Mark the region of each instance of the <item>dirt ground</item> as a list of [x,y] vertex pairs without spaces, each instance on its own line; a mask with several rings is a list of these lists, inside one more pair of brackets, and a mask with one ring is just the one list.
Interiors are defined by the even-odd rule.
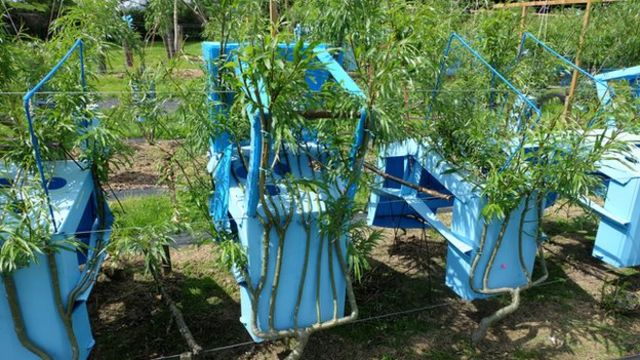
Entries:
[[129,190],[166,189],[166,185],[161,183],[162,165],[166,163],[166,159],[169,155],[176,147],[174,143],[170,141],[159,141],[153,145],[148,144],[141,139],[136,141],[130,141],[129,145],[132,151],[132,154],[127,164],[123,160],[123,165],[117,168],[112,169],[110,176],[109,182],[112,188],[117,191]]
[[[470,335],[481,319],[508,303],[506,298],[464,302],[444,285],[446,244],[435,232],[414,230],[408,232],[385,230],[385,236],[370,258],[372,268],[355,287],[361,321],[314,334],[307,345],[304,359],[551,359],[612,359],[640,353],[640,309],[612,303],[602,296],[617,288],[626,296],[640,296],[640,269],[615,270],[591,256],[597,223],[577,209],[552,209],[546,217],[544,229],[550,239],[543,244],[550,273],[547,283],[524,292],[520,307],[515,313],[493,326],[485,340],[475,347],[470,344]],[[205,353],[204,358],[256,360],[285,358],[287,352],[287,341],[279,341],[260,344],[245,344],[250,338],[238,319],[240,315],[239,296],[233,277],[216,262],[217,254],[215,245],[181,247],[172,251],[174,271],[167,279],[169,291],[179,304],[195,337],[204,348],[217,350]],[[90,310],[97,344],[92,359],[149,359],[179,354],[187,350],[149,276],[142,273],[142,263],[133,261],[126,272],[109,273],[109,265],[98,282],[90,302]],[[134,171],[124,171],[114,177],[115,183],[123,185],[119,189],[156,186],[158,153],[137,151]],[[242,344],[229,349],[217,349],[233,344]],[[411,312],[376,318],[380,316],[406,311]]]

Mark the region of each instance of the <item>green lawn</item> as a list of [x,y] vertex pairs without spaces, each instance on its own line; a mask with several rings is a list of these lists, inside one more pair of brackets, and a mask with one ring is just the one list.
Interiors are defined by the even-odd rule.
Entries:
[[[167,59],[166,53],[161,41],[145,47],[144,53],[146,66],[151,68],[156,67],[161,64],[166,65],[172,65],[176,73],[173,77],[182,78],[185,70],[201,70],[201,42],[187,42],[184,46],[179,56],[171,60]],[[136,69],[140,64],[141,59],[138,54],[134,54],[134,67],[129,69],[125,67],[124,50],[120,47],[110,51],[107,58],[108,66],[108,72],[105,74],[98,74],[95,84],[97,91],[111,92],[115,94],[104,94],[108,97],[116,97],[118,92],[127,90],[127,79],[126,72]],[[159,86],[158,91],[170,91],[174,88],[171,84]]]

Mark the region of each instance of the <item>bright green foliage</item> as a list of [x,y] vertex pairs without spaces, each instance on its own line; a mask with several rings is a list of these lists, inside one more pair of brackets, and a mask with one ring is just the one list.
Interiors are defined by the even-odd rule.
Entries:
[[0,274],[9,274],[23,267],[27,266],[34,261],[48,249],[52,249],[50,240],[51,236],[50,219],[46,198],[39,187],[25,186],[21,187],[0,187]]
[[122,15],[118,10],[118,0],[75,0],[75,6],[70,6],[64,14],[53,22],[53,42],[55,46],[49,49],[53,55],[62,55],[73,43],[77,39],[82,39],[85,43],[88,60],[94,60],[104,69],[108,51],[125,42],[131,46],[135,47],[138,41],[138,35],[128,27],[127,23],[122,19]]
[[368,257],[383,237],[383,232],[380,230],[373,230],[368,227],[364,221],[359,222],[354,222],[350,224],[350,228],[348,234],[349,238],[348,247],[349,264],[355,280],[360,281],[363,277],[366,271],[370,270],[371,268]]

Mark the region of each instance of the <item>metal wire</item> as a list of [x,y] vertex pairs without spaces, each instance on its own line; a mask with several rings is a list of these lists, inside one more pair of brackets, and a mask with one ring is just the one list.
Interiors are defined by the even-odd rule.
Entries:
[[[146,91],[118,90],[107,90],[103,91],[99,90],[91,91],[82,91],[78,90],[76,91],[40,91],[36,94],[50,95],[59,94],[73,94],[77,95],[82,94],[131,94],[142,93]],[[411,92],[418,93],[430,93],[434,91],[441,93],[491,93],[508,92],[507,90],[489,89],[485,88],[481,89],[412,89]],[[156,94],[188,94],[197,93],[205,95],[215,93],[223,94],[228,93],[236,93],[233,91],[211,91],[202,89],[204,90],[173,91],[165,90],[167,91],[157,90],[153,92]],[[23,91],[0,91],[0,95],[5,95],[22,96],[26,93]],[[539,89],[527,89],[527,91],[541,91],[548,90],[548,88],[543,88]]]
[[[444,302],[444,303],[429,305],[400,311],[377,315],[355,320],[343,326],[347,326],[365,322],[374,321],[399,316],[405,315],[452,306],[457,304],[453,302]],[[256,343],[252,341],[239,343],[204,350],[200,353],[213,353],[246,346],[253,345]],[[548,285],[567,281],[563,278],[556,278],[558,279],[547,281],[535,287],[549,286]],[[183,354],[173,355],[153,358],[150,360],[157,360],[180,359]]]

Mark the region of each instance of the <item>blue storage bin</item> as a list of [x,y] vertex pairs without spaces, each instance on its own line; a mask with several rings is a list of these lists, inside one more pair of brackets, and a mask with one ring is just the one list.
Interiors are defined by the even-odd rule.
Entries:
[[[608,154],[609,159],[601,161],[598,165],[598,173],[602,178],[602,190],[598,192],[603,201],[602,205],[588,198],[581,199],[582,203],[600,218],[593,251],[593,256],[615,267],[626,267],[640,265],[640,233],[636,226],[640,217],[640,199],[638,195],[638,178],[640,174],[640,153],[637,148],[640,143],[640,136],[627,134],[621,140],[626,141],[630,147],[628,157],[620,154]],[[546,53],[577,73],[582,78],[587,80],[595,89],[599,101],[605,106],[612,105],[615,98],[615,93],[610,83],[616,81],[626,81],[631,87],[632,95],[640,94],[637,85],[637,81],[640,76],[640,66],[610,71],[593,76],[528,32],[524,33],[521,43],[518,60],[525,51],[525,46],[528,41],[533,43]],[[615,119],[609,119],[608,126],[615,127]],[[595,131],[604,131],[607,129],[600,129]]]
[[[107,231],[94,233],[100,227],[97,212],[96,193],[90,171],[80,169],[73,161],[58,161],[45,164],[53,175],[66,181],[66,186],[49,190],[49,196],[58,230],[52,236],[52,242],[63,241],[79,232],[88,246],[88,255],[84,249],[61,249],[55,254],[60,285],[60,293],[64,304],[68,304],[69,295],[83,278],[87,283],[86,288],[80,293],[73,305],[72,319],[73,327],[78,344],[80,359],[86,359],[95,343],[92,335],[86,302],[98,275],[98,271],[90,271],[87,265],[82,271],[80,265],[86,264],[86,257],[97,262],[97,270],[106,253],[97,253],[93,252],[99,239],[106,245],[109,239],[112,218],[108,208],[105,209]],[[46,255],[39,255],[36,262],[14,272],[13,276],[26,331],[30,340],[53,359],[71,359],[71,344],[65,331],[63,322],[55,305],[54,291],[48,261]],[[0,348],[13,359],[39,359],[36,355],[23,347],[14,329],[14,323],[9,306],[4,282],[0,280]],[[16,168],[0,169],[0,178],[12,179]]]
[[[377,200],[383,194],[397,203],[401,203],[418,215],[422,222],[438,231],[448,242],[448,251],[446,265],[446,284],[463,299],[472,300],[489,296],[476,291],[470,285],[471,264],[476,254],[481,253],[475,273],[474,288],[482,289],[482,275],[487,267],[491,249],[495,246],[502,221],[494,218],[488,225],[484,248],[480,248],[484,223],[481,213],[485,203],[480,191],[458,174],[450,171],[451,167],[445,160],[424,141],[420,143],[414,140],[408,140],[403,142],[391,144],[382,150],[380,157],[382,164],[386,158],[396,162],[398,158],[406,159],[405,164],[413,163],[413,171],[402,180],[424,184],[426,176],[431,189],[446,189],[443,195],[452,195],[450,200],[419,195],[417,191],[405,186],[398,188],[377,188],[370,201],[369,223],[375,224],[380,213],[377,208],[382,203]],[[506,231],[493,266],[489,271],[488,288],[516,288],[527,284],[527,275],[521,271],[518,254],[518,227],[524,208],[524,200],[520,207],[510,214]],[[540,217],[535,208],[536,199],[532,198],[529,202],[522,233],[523,255],[528,275],[532,274],[538,246],[537,228]],[[447,225],[438,218],[437,213],[439,208],[449,208],[452,212],[451,224]],[[391,213],[388,217],[392,219],[400,214]]]
[[[247,253],[246,275],[251,279],[244,278],[239,268],[234,272],[240,287],[241,321],[255,341],[295,335],[304,330],[315,330],[353,320],[357,315],[354,299],[350,299],[352,313],[345,315],[346,290],[349,285],[347,270],[340,263],[346,263],[347,238],[343,235],[330,241],[321,231],[320,214],[326,210],[326,200],[331,196],[336,196],[338,190],[346,190],[343,182],[324,190],[309,190],[294,194],[278,180],[284,177],[323,181],[320,163],[326,165],[331,155],[312,133],[306,131],[297,146],[303,151],[294,151],[286,146],[281,149],[273,171],[274,181],[268,181],[264,190],[269,199],[270,209],[284,207],[287,212],[294,203],[290,223],[282,240],[272,228],[267,246],[263,248],[263,238],[267,231],[260,219],[265,210],[259,200],[258,167],[263,136],[255,110],[247,109],[251,126],[251,140],[246,144],[233,145],[228,134],[222,133],[211,140],[209,170],[215,185],[209,205],[212,219],[217,230],[235,233],[240,243]],[[335,81],[349,94],[362,97],[362,92],[323,45],[314,49],[314,55],[322,68],[307,72],[308,96],[312,96],[326,81]],[[216,87],[217,67],[221,47],[220,43],[203,43],[203,51],[210,78],[211,90],[208,99],[213,103],[211,115],[213,119],[220,115],[226,115],[227,107],[233,100],[234,94],[220,93]],[[356,130],[352,154],[362,146],[366,114],[362,111]],[[276,254],[280,249],[282,256],[279,284],[276,297],[272,297],[272,286],[277,266]],[[265,286],[253,302],[248,283],[256,285],[261,278],[263,267],[267,269],[264,280]],[[290,59],[294,44],[280,44],[283,58]],[[229,60],[234,58],[234,51],[243,45],[230,43],[225,50]],[[242,152],[248,161],[246,168],[237,151]],[[355,186],[347,190],[351,200],[355,194]],[[263,251],[269,251],[267,263],[263,264]],[[274,311],[273,321],[269,320],[272,300]],[[286,222],[285,215],[281,213],[281,220]],[[300,303],[296,302],[300,293]]]
[[[96,199],[103,198],[102,189],[96,188],[90,164],[73,160],[43,161],[35,131],[31,111],[32,102],[38,104],[34,97],[75,52],[79,52],[79,81],[84,90],[85,84],[82,41],[78,39],[62,59],[39,83],[23,97],[37,169],[37,174],[22,174],[21,179],[32,185],[40,185],[46,197],[51,231],[51,243],[62,242],[74,237],[85,245],[75,249],[66,244],[54,254],[59,284],[59,289],[53,285],[49,258],[44,254],[38,255],[36,261],[7,275],[12,277],[18,306],[27,340],[50,358],[56,360],[73,359],[72,341],[65,328],[63,318],[56,304],[56,297],[60,296],[64,309],[70,311],[70,321],[77,344],[77,359],[87,359],[95,343],[92,333],[86,302],[93,288],[106,253],[99,250],[108,244],[113,219],[107,204]],[[6,283],[0,278],[0,350],[9,359],[40,359],[37,355],[26,348],[19,339],[9,303]],[[0,168],[0,185],[10,187],[18,171],[17,167],[10,164],[2,164]],[[80,119],[80,134],[90,122]],[[0,195],[0,202],[8,201]],[[11,225],[11,217],[5,219]],[[0,236],[0,247],[4,240]],[[51,108],[56,104],[47,103]]]
[[[401,179],[406,183],[418,185],[433,192],[428,194],[417,191],[414,187],[378,175],[369,203],[368,224],[377,226],[410,228],[432,227],[448,241],[448,251],[446,265],[446,284],[463,299],[470,300],[488,297],[493,289],[523,287],[530,283],[538,247],[538,235],[539,214],[535,207],[537,199],[530,199],[528,207],[524,212],[525,200],[505,219],[490,219],[486,227],[486,238],[483,242],[483,230],[487,220],[481,215],[487,200],[482,196],[481,183],[473,183],[442,157],[431,144],[430,139],[409,139],[385,146],[379,155],[378,167],[388,174]],[[461,60],[449,56],[454,43],[476,62],[474,69],[486,70],[488,74],[489,95],[474,100],[484,100],[485,107],[504,117],[512,131],[519,132],[530,117],[536,122],[540,117],[539,109],[490,65],[457,34],[453,34],[446,49],[433,95],[435,99],[444,81],[461,74],[464,69]],[[516,140],[505,149],[509,155],[503,167],[507,166],[517,151],[523,150],[526,141],[522,138],[519,144]],[[451,210],[451,223],[444,223],[438,215],[440,209]],[[506,229],[501,244],[497,243],[499,231],[506,220]],[[494,248],[498,248],[493,265],[489,268],[489,259]],[[486,269],[488,281],[485,289],[482,279]],[[499,85],[505,95],[494,95]],[[522,265],[520,261],[519,245],[522,238]],[[522,215],[525,219],[523,229],[519,230]],[[472,269],[474,259],[478,264]],[[452,96],[444,91],[443,96]]]
[[[615,267],[630,267],[640,265],[640,207],[640,168],[637,162],[640,157],[640,151],[633,149],[632,153],[636,160],[623,156],[603,161],[599,164],[599,172],[604,177],[603,205],[589,199],[582,199],[583,203],[591,209],[600,219],[593,250],[593,256]],[[640,142],[640,138],[631,137],[628,141]]]

